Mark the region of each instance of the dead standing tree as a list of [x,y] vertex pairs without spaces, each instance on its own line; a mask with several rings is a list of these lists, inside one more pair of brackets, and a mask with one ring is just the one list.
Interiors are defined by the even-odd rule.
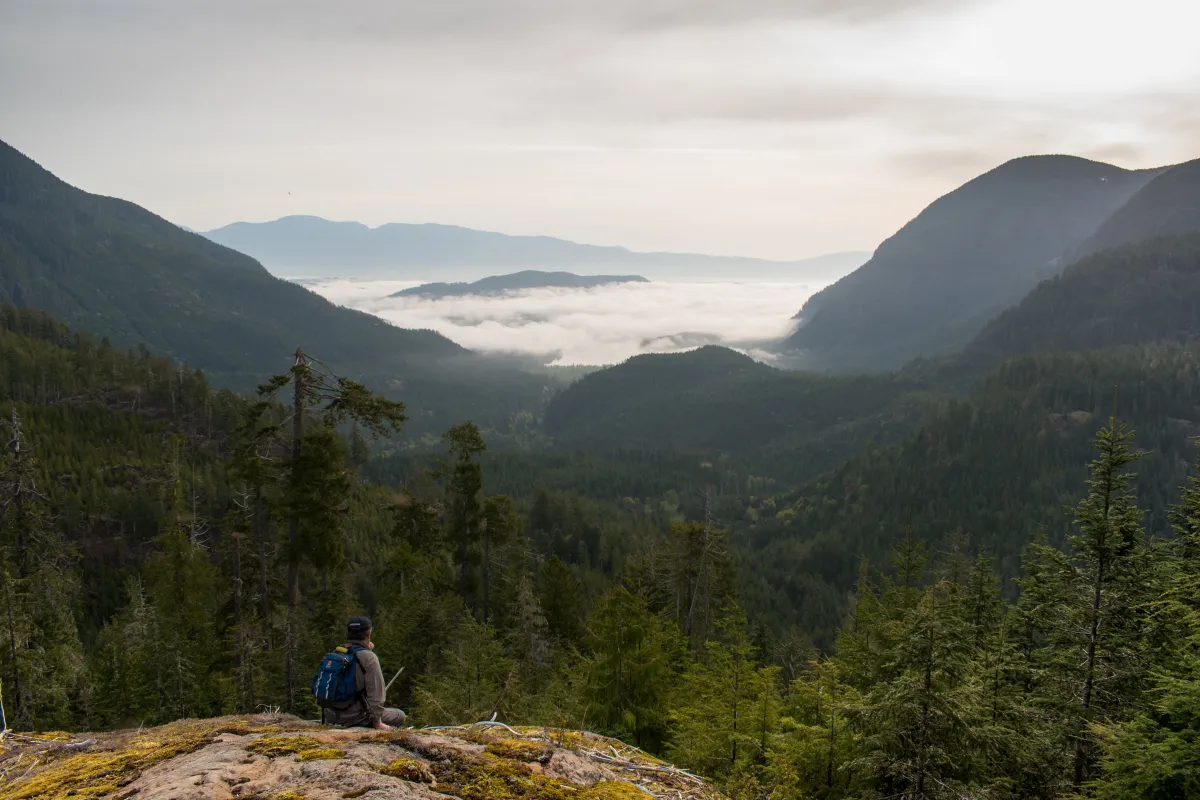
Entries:
[[[284,551],[287,568],[287,588],[288,606],[285,651],[285,676],[288,711],[294,708],[297,689],[297,661],[301,594],[300,574],[302,565],[307,562],[319,567],[341,543],[328,540],[333,531],[321,530],[319,525],[309,525],[311,513],[318,510],[339,515],[345,510],[323,507],[322,484],[331,472],[344,473],[344,464],[327,462],[331,452],[316,445],[329,442],[338,426],[352,421],[375,436],[387,436],[400,431],[406,418],[403,403],[386,399],[371,392],[360,383],[337,375],[322,362],[297,349],[290,374],[275,376],[259,389],[260,404],[254,411],[260,420],[265,411],[261,404],[273,404],[277,395],[288,386],[292,386],[290,457],[280,472],[288,530]],[[260,444],[278,436],[287,419],[276,425],[259,425],[254,437]],[[305,453],[306,436],[315,437],[312,442],[314,453]],[[310,431],[307,423],[316,424]]]

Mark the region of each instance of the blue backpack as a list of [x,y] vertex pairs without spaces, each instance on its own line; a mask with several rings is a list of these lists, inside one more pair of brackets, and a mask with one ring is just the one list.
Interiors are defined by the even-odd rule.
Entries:
[[339,647],[324,656],[318,671],[311,682],[311,689],[318,705],[323,709],[328,708],[343,710],[355,701],[361,700],[361,693],[358,689],[356,680],[357,652],[365,648],[358,646]]

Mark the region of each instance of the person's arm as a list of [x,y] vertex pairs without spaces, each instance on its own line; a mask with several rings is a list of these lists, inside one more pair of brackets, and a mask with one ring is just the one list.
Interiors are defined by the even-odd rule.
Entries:
[[368,650],[359,650],[357,656],[364,669],[364,688],[363,695],[371,727],[380,727],[382,723],[382,717],[384,706],[384,681],[380,664],[374,653]]

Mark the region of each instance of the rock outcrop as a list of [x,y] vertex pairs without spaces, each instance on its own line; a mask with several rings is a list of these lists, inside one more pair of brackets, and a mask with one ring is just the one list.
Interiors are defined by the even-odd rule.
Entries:
[[0,755],[0,800],[346,800],[426,800],[434,797],[467,800],[644,800],[650,797],[699,800],[720,800],[721,795],[703,780],[615,740],[588,733],[543,728],[510,728],[492,722],[460,727],[382,732],[363,729],[336,729],[284,715],[185,720],[153,729],[70,736],[59,734],[5,737]]

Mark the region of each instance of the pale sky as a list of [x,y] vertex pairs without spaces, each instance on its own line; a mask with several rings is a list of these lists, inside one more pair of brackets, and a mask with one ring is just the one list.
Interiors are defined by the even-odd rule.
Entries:
[[632,247],[792,258],[845,249],[871,249],[939,195],[1011,157],[1064,151],[1134,168],[1200,158],[1200,3],[1189,0],[328,0],[0,0],[0,136],[65,179],[90,191],[128,198],[178,223],[199,229],[302,213],[367,223],[434,222]]

